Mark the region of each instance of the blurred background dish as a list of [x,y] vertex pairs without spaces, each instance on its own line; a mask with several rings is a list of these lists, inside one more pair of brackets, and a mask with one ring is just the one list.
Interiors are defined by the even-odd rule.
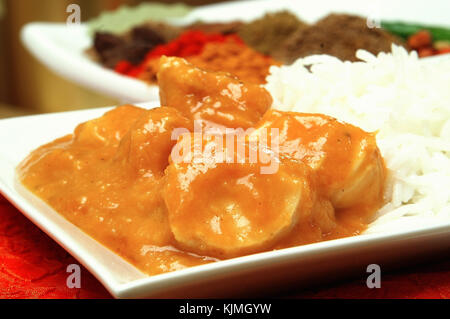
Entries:
[[[103,12],[109,12],[117,9],[124,5],[132,7],[153,1],[135,0],[45,0],[36,1],[24,0],[0,0],[0,118],[37,113],[57,112],[118,104],[117,100],[82,87],[59,76],[49,70],[26,50],[20,41],[20,32],[23,26],[34,21],[64,23],[69,15],[66,11],[68,5],[74,3],[79,5],[82,9],[82,22],[93,19]],[[209,0],[190,0],[183,2],[191,6],[196,6],[216,2]],[[179,2],[175,0],[158,1],[163,4],[171,4]]]
[[[391,42],[400,42],[406,47],[417,50],[423,56],[444,52],[448,49],[448,41],[432,41],[436,30],[428,34],[420,33],[422,26],[416,23],[449,27],[447,12],[450,7],[450,2],[443,0],[432,0],[424,2],[395,1],[379,0],[368,3],[355,0],[332,1],[328,0],[319,0],[313,3],[302,1],[233,1],[201,7],[196,6],[220,1],[191,0],[180,3],[172,1],[104,0],[54,1],[0,0],[0,117],[88,108],[115,104],[126,101],[134,102],[157,99],[157,89],[134,78],[153,84],[157,59],[144,59],[158,43],[142,43],[143,38],[148,38],[149,20],[153,30],[160,22],[168,21],[170,28],[166,28],[163,46],[172,46],[182,31],[182,25],[205,32],[237,33],[249,49],[248,54],[235,45],[222,46],[206,43],[201,54],[191,57],[201,67],[223,68],[227,71],[241,71],[243,63],[222,63],[221,56],[233,56],[235,61],[241,60],[239,55],[252,56],[251,61],[261,61],[237,74],[241,77],[251,75],[253,81],[263,81],[270,65],[293,62],[296,58],[310,54],[325,53],[332,54],[342,59],[351,59],[354,48],[362,45],[366,49],[375,53],[386,50]],[[70,3],[80,4],[82,25],[67,29],[65,22],[69,14],[65,11]],[[25,42],[45,65],[50,66],[56,73],[49,70],[29,54],[19,40],[20,31],[26,24],[37,21],[58,23],[53,25],[33,24],[24,29]],[[111,34],[114,41],[122,41],[124,45],[112,52],[103,52],[97,49],[111,40]],[[365,28],[365,24],[375,27],[381,22],[386,31],[376,28]],[[270,55],[274,60],[266,61],[257,54]],[[289,13],[282,19],[282,9],[288,9]],[[279,12],[274,15],[264,16],[267,12]],[[397,21],[405,21],[412,24],[402,25]],[[391,38],[386,32],[392,32],[396,35]],[[134,41],[134,34],[138,34],[138,42]],[[362,17],[352,17],[345,14],[359,15]],[[97,39],[103,40],[96,48]],[[120,76],[118,72],[132,77]],[[278,32],[267,32],[269,28]],[[335,30],[330,35],[327,30]]]

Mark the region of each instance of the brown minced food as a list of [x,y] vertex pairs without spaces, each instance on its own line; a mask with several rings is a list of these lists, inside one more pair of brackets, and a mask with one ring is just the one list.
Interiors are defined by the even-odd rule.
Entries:
[[185,27],[185,30],[198,30],[207,33],[218,33],[227,35],[230,34],[236,33],[241,29],[244,24],[243,22],[239,21],[233,21],[225,23],[207,23],[200,21],[199,21]]
[[298,32],[309,26],[306,23],[297,18],[297,16],[288,11],[278,11],[280,12],[269,13],[263,16],[263,17],[241,26],[238,31],[239,36],[243,39],[246,44],[262,54],[269,55],[279,60],[279,56],[283,57],[284,51],[280,51],[280,45],[290,38]]
[[406,43],[401,39],[379,28],[370,28],[367,26],[366,19],[358,16],[342,14],[330,14],[313,25],[299,30],[282,44],[278,58],[282,62],[289,64],[299,58],[315,54],[326,54],[334,56],[344,61],[358,61],[355,55],[357,50],[361,48],[374,54],[381,52],[390,52],[392,43],[406,47]]
[[119,61],[126,60],[135,65],[139,64],[145,58],[146,54],[156,46],[170,41],[178,36],[182,32],[182,28],[176,27],[162,23],[154,23],[150,22],[136,27],[122,35],[117,35],[110,33],[97,32],[94,37],[94,50],[89,50],[88,54],[101,62],[105,67],[114,68]]

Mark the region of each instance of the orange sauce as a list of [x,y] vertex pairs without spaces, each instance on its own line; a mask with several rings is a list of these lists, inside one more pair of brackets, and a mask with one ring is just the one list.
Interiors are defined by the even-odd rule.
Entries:
[[[168,162],[170,151],[175,142],[169,138],[170,129],[174,127],[183,127],[190,128],[190,122],[173,109],[164,108],[148,111],[131,106],[123,106],[107,113],[104,117],[79,125],[72,135],[65,136],[37,149],[19,166],[18,171],[22,183],[31,191],[45,201],[59,213],[95,239],[127,260],[145,273],[152,275],[210,262],[216,259],[183,249],[174,239],[169,224],[166,206],[163,199],[162,192],[166,182],[164,172]],[[360,234],[366,227],[367,223],[380,202],[357,206],[336,212],[336,221],[330,231],[325,232],[312,219],[297,224],[287,236],[262,250],[276,249]],[[198,201],[205,201],[209,193],[205,191]],[[196,223],[194,219],[185,224]],[[272,184],[274,188],[283,186]],[[153,138],[148,132],[155,133]],[[267,195],[273,190],[267,189]],[[208,186],[213,187],[214,181]]]
[[[367,226],[375,211],[382,205],[385,168],[373,135],[352,126],[322,115],[269,111],[262,117],[271,102],[271,96],[262,88],[245,85],[223,75],[190,70],[191,65],[175,63],[174,74],[163,68],[161,76],[162,101],[175,107],[163,107],[147,110],[128,105],[119,107],[98,118],[79,125],[72,134],[58,139],[33,151],[18,167],[18,177],[29,190],[86,233],[149,275],[173,271],[222,259],[360,234]],[[193,162],[179,163],[169,160],[172,151],[183,142],[183,137],[177,140],[172,137],[173,130],[181,128],[193,132],[193,120],[198,118],[229,127],[256,127],[256,138],[263,128],[279,128],[279,169],[272,175],[263,175],[259,169],[262,163],[211,163],[207,166]],[[176,79],[180,71],[184,77],[181,82]]]
[[[170,134],[151,141],[159,144],[159,150],[164,149],[164,143],[169,146],[165,152],[157,152],[160,158],[148,160],[153,163],[163,162],[152,170],[141,166],[147,155],[151,156],[154,152],[142,150],[145,145],[139,137],[145,133],[138,130],[146,128],[157,132],[170,131],[165,118],[179,116],[172,122],[176,127],[189,126],[189,122],[172,110],[159,120],[144,120],[150,114],[155,115],[155,111],[148,111],[132,106],[122,106],[108,113],[104,117],[79,125],[74,133],[43,146],[33,152],[18,168],[19,177],[24,185],[31,191],[46,202],[64,217],[101,243],[123,257],[142,271],[151,275],[175,270],[208,262],[210,259],[175,250],[171,233],[168,225],[166,209],[161,194],[163,170],[167,164],[171,147],[175,142],[170,140]],[[141,121],[133,131],[133,135],[129,132],[137,120]],[[129,138],[137,142],[130,147]]]

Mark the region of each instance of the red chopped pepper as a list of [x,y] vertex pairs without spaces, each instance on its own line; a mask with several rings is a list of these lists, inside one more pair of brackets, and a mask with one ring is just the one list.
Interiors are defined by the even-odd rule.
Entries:
[[204,33],[203,31],[195,30],[188,30],[180,35],[179,37],[169,43],[157,46],[150,51],[142,63],[137,66],[133,66],[129,61],[121,61],[116,65],[115,70],[116,72],[133,77],[139,77],[140,74],[145,71],[145,66],[150,60],[158,58],[164,55],[168,56],[187,57],[201,54],[204,47],[207,43],[216,42],[224,42],[231,39],[237,43],[244,45],[243,40],[236,34],[225,35],[217,33]]
[[438,54],[446,54],[450,53],[450,47],[446,47],[448,48],[443,48],[438,50],[437,53]]
[[427,57],[435,55],[435,50],[433,48],[429,47],[425,47],[420,49],[419,48],[418,53],[419,57],[424,58],[422,57]]
[[422,30],[409,37],[408,41],[408,45],[413,49],[418,49],[431,46],[432,42],[432,38],[430,32],[425,30]]
[[115,71],[118,73],[123,74],[127,74],[129,70],[133,68],[133,66],[130,62],[123,60],[122,60],[118,62],[115,68]]

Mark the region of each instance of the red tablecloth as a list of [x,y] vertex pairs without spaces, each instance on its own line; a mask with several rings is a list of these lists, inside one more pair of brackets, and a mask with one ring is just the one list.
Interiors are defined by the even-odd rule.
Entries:
[[[75,259],[72,257],[29,221],[25,217],[0,195],[0,298],[111,298],[109,294],[101,285],[86,269],[82,269],[82,288],[69,289],[66,285],[67,276],[66,269],[69,264],[77,263]],[[400,273],[382,275],[382,289],[368,289],[363,281],[354,281],[325,288],[294,292],[286,297],[309,298],[450,298],[450,261],[438,263],[406,270]]]

